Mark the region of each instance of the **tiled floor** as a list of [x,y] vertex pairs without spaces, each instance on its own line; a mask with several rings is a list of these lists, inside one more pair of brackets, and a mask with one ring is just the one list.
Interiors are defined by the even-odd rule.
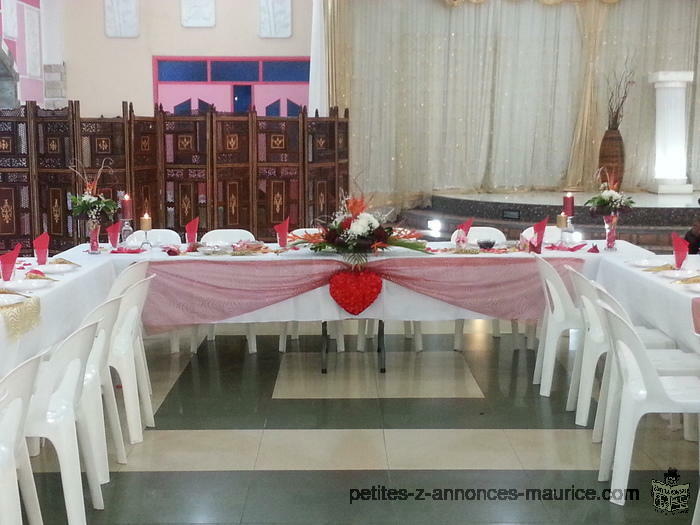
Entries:
[[[639,489],[640,499],[619,507],[603,501],[512,501],[350,500],[360,490],[380,487],[410,490],[500,488],[607,488],[609,484],[596,481],[600,446],[591,442],[591,430],[575,427],[572,413],[565,413],[566,347],[551,398],[541,398],[531,383],[535,352],[524,350],[521,339],[505,334],[499,341],[483,330],[488,323],[473,323],[462,352],[454,352],[447,330],[425,326],[425,351],[417,355],[395,326],[387,337],[387,375],[377,374],[375,352],[331,354],[328,375],[320,375],[319,336],[306,335],[288,345],[288,354],[279,355],[274,335],[259,336],[257,355],[248,354],[243,336],[219,336],[215,344],[202,344],[197,355],[170,355],[164,345],[157,341],[148,346],[156,412],[156,429],[145,431],[143,443],[129,447],[128,465],[112,464],[112,480],[103,487],[105,511],[92,511],[87,493],[88,522],[117,524],[176,523],[414,524],[487,523],[689,523],[691,514],[669,516],[655,512],[651,499],[651,478],[660,479],[670,466],[681,469],[681,482],[691,483],[691,513],[697,492],[698,444],[682,440],[682,432],[657,416],[645,418],[638,433],[629,487]],[[59,478],[49,445],[34,461],[45,524],[66,523]],[[347,349],[355,348],[354,336],[347,336]]]

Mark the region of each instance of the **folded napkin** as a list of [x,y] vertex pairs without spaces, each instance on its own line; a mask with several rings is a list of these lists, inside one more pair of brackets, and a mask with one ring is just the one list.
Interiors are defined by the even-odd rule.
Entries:
[[700,284],[700,276],[694,276],[696,277],[692,277],[675,281],[675,283],[680,284]]
[[109,241],[113,248],[117,248],[119,241],[119,236],[121,227],[121,223],[122,222],[118,221],[106,228],[108,236]]
[[469,232],[474,220],[475,219],[471,218],[469,219],[458,226],[457,229],[463,231],[467,236]]
[[186,243],[191,244],[197,242],[197,234],[199,226],[199,217],[196,217],[189,222],[185,225],[186,235]]
[[533,225],[533,231],[534,233],[533,238],[530,242],[530,251],[537,253],[541,253],[546,227],[550,218],[546,216],[543,220]]
[[283,248],[287,246],[287,239],[289,227],[289,216],[284,221],[276,225],[274,225],[274,229],[277,234],[279,246]]
[[50,277],[49,277],[43,272],[39,270],[35,269],[28,271],[25,276],[25,279],[36,279],[56,281],[57,280]]
[[80,267],[80,265],[64,258],[53,258],[51,262],[48,264],[69,264]]
[[47,261],[50,238],[48,233],[45,232],[35,238],[33,242],[33,246],[37,259],[37,264],[41,265],[45,265]]
[[5,281],[9,281],[12,276],[17,258],[21,249],[21,244],[17,243],[14,248],[10,251],[0,256],[0,270],[2,274],[2,279]]
[[145,250],[138,248],[134,248],[118,247],[114,249],[109,253],[116,254],[136,254],[144,252]]
[[587,242],[573,246],[568,246],[560,244],[552,245],[546,247],[546,249],[551,250],[563,251],[574,252],[578,251],[587,246]]
[[593,245],[588,251],[588,253],[600,253],[599,249],[598,249],[597,245]]
[[674,270],[676,269],[674,265],[672,264],[665,264],[663,265],[644,269],[643,271],[648,272],[658,272],[670,270]]
[[677,269],[681,269],[682,266],[688,255],[689,249],[689,242],[679,236],[674,232],[672,234],[672,241],[675,263]]

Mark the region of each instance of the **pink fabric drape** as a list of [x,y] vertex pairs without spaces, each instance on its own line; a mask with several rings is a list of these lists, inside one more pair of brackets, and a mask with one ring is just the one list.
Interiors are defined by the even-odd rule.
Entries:
[[[323,259],[311,260],[243,261],[238,262],[190,260],[159,261],[150,263],[149,273],[159,276],[152,283],[144,312],[144,323],[149,333],[157,333],[180,326],[212,323],[248,313],[302,294],[327,284],[334,272],[350,269],[343,261]],[[531,258],[484,257],[456,258],[427,258],[389,258],[369,263],[365,268],[379,274],[382,278],[414,291],[452,305],[501,319],[538,319],[544,310],[544,296],[535,260]],[[561,274],[565,275],[564,264],[580,270],[583,264],[582,258],[547,258]]]
[[692,313],[694,325],[694,329],[696,333],[700,334],[700,298],[694,298],[692,301]]

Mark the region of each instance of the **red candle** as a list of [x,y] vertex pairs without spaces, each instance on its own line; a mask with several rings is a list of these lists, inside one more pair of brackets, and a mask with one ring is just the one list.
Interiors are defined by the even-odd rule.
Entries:
[[563,198],[563,211],[562,213],[570,217],[574,217],[574,208],[575,206],[573,193],[569,192]]
[[122,200],[121,206],[122,208],[122,220],[133,220],[133,203],[129,195],[125,194]]

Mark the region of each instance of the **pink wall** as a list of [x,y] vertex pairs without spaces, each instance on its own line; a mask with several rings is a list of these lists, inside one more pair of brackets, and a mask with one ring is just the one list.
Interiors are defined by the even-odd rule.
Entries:
[[[2,41],[10,54],[14,57],[16,69],[19,74],[19,93],[21,101],[35,100],[41,105],[44,100],[43,67],[41,56],[41,30],[39,13],[41,0],[16,0],[16,35],[8,34],[7,27],[13,25],[4,19],[8,16],[6,9],[6,1],[3,0],[0,6],[0,29],[2,33]],[[34,21],[34,29],[31,35],[27,35],[26,30],[27,18],[31,18],[30,22]],[[32,58],[35,65],[35,71],[28,71],[29,63],[28,58]]]
[[232,111],[232,87],[227,85],[208,85],[204,84],[198,85],[187,83],[162,83],[157,86],[158,91],[158,95],[157,99],[166,111],[172,112],[174,106],[190,98],[192,98],[191,109],[198,109],[198,99],[214,105],[218,111],[224,111],[228,112]]
[[253,102],[259,114],[263,114],[267,106],[277,100],[281,100],[280,109],[280,116],[287,116],[287,105],[286,101],[289,100],[300,106],[304,106],[308,105],[308,84],[278,84],[263,84],[255,85],[253,89]]

